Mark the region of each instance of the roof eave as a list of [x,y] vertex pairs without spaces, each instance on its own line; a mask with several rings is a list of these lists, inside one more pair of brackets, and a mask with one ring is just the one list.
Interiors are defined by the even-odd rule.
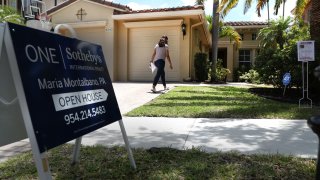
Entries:
[[86,2],[93,4],[100,5],[105,7],[109,7],[115,10],[122,11],[126,11],[126,10],[119,8],[111,6],[106,4],[102,4],[98,2],[87,0],[83,0]]
[[[62,2],[62,4],[60,4],[57,6],[50,8],[52,9],[47,10],[48,16],[51,16],[68,7],[78,2],[79,1],[73,1],[75,2],[71,2],[70,4],[64,6]],[[64,7],[59,8],[59,6],[63,6]],[[69,2],[65,2],[63,3],[68,3]],[[56,9],[57,8],[59,9]],[[57,10],[54,10],[55,9]]]
[[243,29],[254,28],[259,29],[267,27],[267,25],[245,25],[243,26],[231,26],[234,27],[236,29]]
[[[75,1],[70,3],[70,4],[63,6],[63,2],[62,4],[59,4],[59,5],[52,8],[48,10],[49,14],[48,12],[48,16],[51,16],[57,13],[70,6],[78,2],[79,2],[79,0],[75,0]],[[98,5],[111,8],[115,10],[122,11],[126,11],[123,9],[111,6],[104,4],[103,4],[96,2],[88,0],[84,0],[85,2]],[[51,9],[53,9],[57,8],[58,7],[58,9],[57,10],[53,10],[53,12],[50,12]],[[67,2],[68,1],[64,2],[65,3],[69,3]],[[61,6],[63,7],[59,8],[59,6]]]
[[137,19],[156,18],[170,17],[183,16],[188,16],[199,15],[203,14],[203,10],[184,10],[182,11],[173,11],[159,12],[155,12],[137,13],[132,13],[126,14],[112,15],[112,18],[115,20],[128,20]]

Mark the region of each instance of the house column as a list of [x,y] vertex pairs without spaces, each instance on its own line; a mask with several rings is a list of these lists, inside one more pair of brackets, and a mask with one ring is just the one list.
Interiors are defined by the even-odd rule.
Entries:
[[234,56],[234,48],[233,44],[229,44],[228,46],[227,44],[227,70],[228,68],[231,72],[232,73],[228,74],[227,79],[227,81],[231,81],[233,80],[233,76],[234,62],[233,58]]
[[256,57],[256,49],[252,49],[252,53],[251,58],[252,59],[251,64],[252,68],[254,66]]

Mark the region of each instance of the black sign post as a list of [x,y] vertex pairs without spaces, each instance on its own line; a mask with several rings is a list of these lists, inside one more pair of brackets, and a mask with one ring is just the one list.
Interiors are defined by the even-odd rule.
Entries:
[[[36,154],[38,172],[41,179],[51,178],[49,167],[45,157],[43,159],[43,152],[89,133],[114,122],[119,121],[121,129],[126,136],[125,131],[121,120],[122,118],[108,72],[101,46],[87,42],[54,34],[14,24],[8,23],[5,32],[5,45],[9,55],[9,59],[15,86],[16,86],[19,101],[27,131],[32,147],[34,156]],[[126,137],[124,137],[128,149],[131,151]]]

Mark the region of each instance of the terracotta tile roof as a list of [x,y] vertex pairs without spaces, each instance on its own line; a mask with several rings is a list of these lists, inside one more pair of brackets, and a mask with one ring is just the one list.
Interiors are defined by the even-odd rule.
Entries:
[[195,10],[199,9],[204,10],[204,7],[200,5],[196,5],[198,6],[185,6],[169,8],[165,8],[149,9],[137,10],[125,11],[121,11],[115,10],[113,14],[116,15],[127,14],[131,14],[146,13],[163,12],[177,11],[188,10]]
[[[125,11],[131,11],[133,10],[129,7],[124,5],[119,4],[104,0],[90,0],[90,1],[102,4],[102,5],[106,5],[112,7],[124,10]],[[47,14],[50,14],[56,11],[73,3],[79,0],[69,0],[67,1],[66,1],[52,8],[47,11]]]
[[228,22],[224,22],[225,25],[230,26],[258,26],[256,25],[261,26],[259,25],[263,26],[267,26],[268,24],[267,22],[263,22],[249,21],[232,21]]

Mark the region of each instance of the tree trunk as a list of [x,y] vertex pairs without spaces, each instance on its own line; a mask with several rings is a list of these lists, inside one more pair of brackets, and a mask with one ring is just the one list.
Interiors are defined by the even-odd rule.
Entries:
[[311,0],[311,5],[310,30],[311,39],[314,40],[315,40],[315,57],[317,65],[320,65],[320,27],[320,4],[319,0]]
[[315,62],[312,62],[310,66],[310,70],[311,72],[309,76],[310,86],[310,91],[317,95],[319,98],[320,94],[320,81],[313,75],[315,67],[319,66],[320,64],[320,28],[319,30],[320,24],[320,5],[319,0],[311,0],[311,4],[310,23],[310,30],[311,40],[314,40],[315,42]]
[[211,79],[212,81],[215,80],[216,67],[218,47],[219,29],[219,13],[217,13],[217,10],[219,6],[219,0],[214,0],[213,5],[212,23],[212,75]]
[[268,18],[268,27],[269,25],[270,18],[269,9],[269,0],[267,0],[267,4]]
[[286,0],[284,0],[283,3],[283,17],[282,17],[284,20],[285,12],[285,6]]

